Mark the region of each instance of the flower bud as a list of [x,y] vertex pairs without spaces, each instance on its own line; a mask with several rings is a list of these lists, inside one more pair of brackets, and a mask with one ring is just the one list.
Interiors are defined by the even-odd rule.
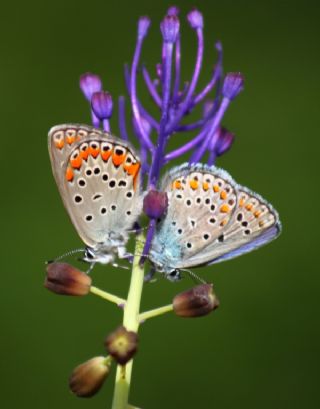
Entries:
[[155,190],[150,190],[144,198],[143,203],[143,208],[144,212],[149,218],[154,219],[158,219],[162,217],[165,213],[167,209],[168,205],[168,197],[166,192],[163,192]]
[[217,132],[219,133],[218,138],[214,147],[214,149],[216,156],[220,156],[230,149],[235,137],[234,134],[229,131],[225,128],[221,127]]
[[176,15],[176,16],[178,15],[180,11],[178,7],[176,6],[170,6],[167,12],[167,15]]
[[100,389],[105,380],[109,374],[111,365],[111,357],[106,357],[100,356],[91,359],[76,367],[73,371],[69,380],[69,386],[72,392],[79,397],[90,397],[97,393]]
[[180,24],[178,17],[175,15],[167,15],[163,20],[160,25],[160,28],[162,33],[163,39],[165,43],[175,43],[176,40],[179,32]]
[[188,13],[187,18],[190,24],[193,29],[201,28],[202,30],[203,26],[203,15],[198,10],[194,9],[192,11]]
[[239,93],[243,90],[244,84],[244,79],[242,74],[240,73],[228,73],[225,78],[223,84],[222,95],[230,100],[232,100],[237,97]]
[[201,284],[189,290],[183,292],[175,296],[173,302],[173,307],[175,314],[181,317],[196,317],[203,316],[208,314],[219,306],[219,301],[216,296],[213,292],[213,284]]
[[102,90],[102,84],[101,80],[99,76],[91,73],[86,73],[80,76],[80,87],[87,100],[90,102],[92,97],[93,93],[98,92]]
[[138,337],[136,333],[132,331],[127,331],[124,326],[121,326],[113,332],[106,338],[105,345],[107,349],[110,354],[119,364],[124,365],[133,357],[137,350],[138,341]]
[[91,106],[94,113],[100,120],[108,119],[111,117],[113,108],[113,103],[112,99],[111,94],[105,91],[98,91],[100,92],[96,92],[92,95],[91,102]]
[[138,37],[140,38],[144,38],[147,34],[151,23],[150,18],[146,16],[141,16],[138,22]]
[[57,294],[63,295],[80,296],[88,294],[91,284],[91,278],[86,274],[78,270],[70,264],[64,263],[52,262],[47,267],[47,275],[45,281],[44,286],[51,291]]

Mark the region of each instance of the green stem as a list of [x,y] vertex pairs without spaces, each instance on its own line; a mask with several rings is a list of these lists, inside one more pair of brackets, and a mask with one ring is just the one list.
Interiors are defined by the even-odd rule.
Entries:
[[173,306],[174,305],[170,304],[168,305],[150,310],[139,314],[139,322],[141,323],[150,318],[158,316],[169,312],[173,311]]
[[106,300],[114,303],[118,305],[119,306],[124,306],[126,302],[126,300],[107,292],[100,289],[96,287],[92,286],[90,288],[90,292],[93,294],[98,296]]
[[[127,299],[124,307],[123,324],[126,329],[130,331],[138,332],[139,324],[139,314],[140,304],[144,279],[144,267],[139,265],[140,255],[142,253],[144,245],[144,237],[142,234],[137,237],[135,252],[135,256],[133,262],[132,272],[130,285]],[[115,386],[112,407],[112,409],[128,409],[128,402],[130,387],[133,359],[124,366],[118,365],[117,369]]]

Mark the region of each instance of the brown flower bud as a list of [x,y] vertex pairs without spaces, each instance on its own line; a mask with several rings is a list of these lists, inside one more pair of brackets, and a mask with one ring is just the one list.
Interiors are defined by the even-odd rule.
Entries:
[[54,293],[64,295],[80,296],[88,294],[91,284],[91,278],[86,274],[78,270],[70,264],[64,263],[52,262],[47,267],[47,275],[45,281],[44,286]]
[[79,397],[90,397],[97,393],[100,389],[102,385],[107,377],[110,371],[111,363],[111,358],[107,357],[99,356],[91,359],[76,367],[73,371],[69,380],[69,386],[72,392]]
[[137,350],[138,341],[138,337],[136,333],[132,331],[127,331],[124,326],[120,326],[106,338],[105,345],[107,349],[110,354],[119,364],[124,365],[133,357]]
[[196,317],[203,316],[208,314],[219,306],[219,301],[213,291],[213,284],[201,284],[189,290],[183,292],[175,296],[173,302],[173,307],[175,314],[181,317]]
[[166,213],[168,205],[168,197],[166,192],[163,192],[155,190],[150,190],[144,198],[143,203],[143,208],[144,212],[149,218],[154,219],[158,219],[160,218]]

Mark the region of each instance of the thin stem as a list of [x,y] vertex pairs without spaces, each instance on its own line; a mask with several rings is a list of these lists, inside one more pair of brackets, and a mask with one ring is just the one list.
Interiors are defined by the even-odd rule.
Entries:
[[139,319],[140,323],[141,323],[150,318],[151,318],[173,311],[173,306],[172,304],[157,308],[144,312],[139,315]]
[[[139,314],[140,304],[144,279],[144,268],[139,263],[140,258],[139,254],[142,252],[144,244],[144,238],[142,234],[137,236],[135,252],[135,256],[133,261],[133,265],[130,285],[127,300],[124,308],[123,325],[127,330],[137,332],[139,325]],[[127,409],[128,405],[128,400],[130,388],[132,369],[133,359],[124,366],[118,365],[117,370],[112,409]]]
[[120,135],[122,139],[128,141],[128,135],[126,127],[125,110],[125,100],[124,96],[120,96],[118,100],[119,108],[119,116],[118,114],[119,121],[119,125]]
[[96,287],[92,286],[90,288],[90,292],[93,294],[98,296],[106,300],[114,303],[118,305],[119,306],[124,306],[126,302],[126,300],[121,298],[117,296],[102,290]]

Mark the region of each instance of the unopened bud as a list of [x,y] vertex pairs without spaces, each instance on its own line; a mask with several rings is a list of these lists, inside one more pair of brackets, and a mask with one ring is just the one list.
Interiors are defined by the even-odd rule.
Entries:
[[91,284],[91,278],[85,273],[80,271],[71,265],[66,263],[52,262],[47,267],[47,275],[45,281],[44,286],[51,291],[57,294],[63,295],[80,296],[88,294]]
[[213,284],[201,284],[189,290],[183,292],[175,296],[173,302],[173,307],[175,314],[181,317],[196,317],[203,316],[208,314],[219,306],[219,301],[213,291]]
[[176,40],[179,33],[180,23],[178,17],[175,15],[167,15],[163,20],[160,25],[161,32],[165,43],[175,43]]
[[230,100],[232,100],[237,97],[239,93],[243,90],[244,86],[244,78],[242,74],[240,73],[228,73],[225,78],[223,84],[222,95]]
[[105,91],[98,91],[100,92],[95,92],[92,96],[91,102],[91,106],[94,113],[100,120],[108,119],[112,116],[113,104],[111,94]]
[[95,74],[90,73],[86,73],[80,76],[80,87],[86,99],[90,102],[92,97],[93,93],[98,92],[102,90],[102,82],[99,76]]
[[105,380],[110,373],[111,361],[111,357],[106,357],[100,356],[91,359],[76,367],[73,371],[69,380],[69,386],[72,392],[79,397],[90,397],[96,394],[100,389]]
[[143,203],[143,208],[144,212],[149,218],[154,219],[158,219],[160,218],[166,213],[168,205],[168,197],[166,192],[163,192],[155,190],[150,190],[144,198]]
[[202,13],[200,13],[197,9],[193,9],[188,15],[187,18],[190,24],[193,29],[203,28],[203,18]]
[[107,349],[110,354],[119,364],[124,365],[133,357],[137,350],[138,341],[138,337],[136,332],[131,331],[127,331],[124,326],[121,326],[113,332],[106,338],[105,345]]

